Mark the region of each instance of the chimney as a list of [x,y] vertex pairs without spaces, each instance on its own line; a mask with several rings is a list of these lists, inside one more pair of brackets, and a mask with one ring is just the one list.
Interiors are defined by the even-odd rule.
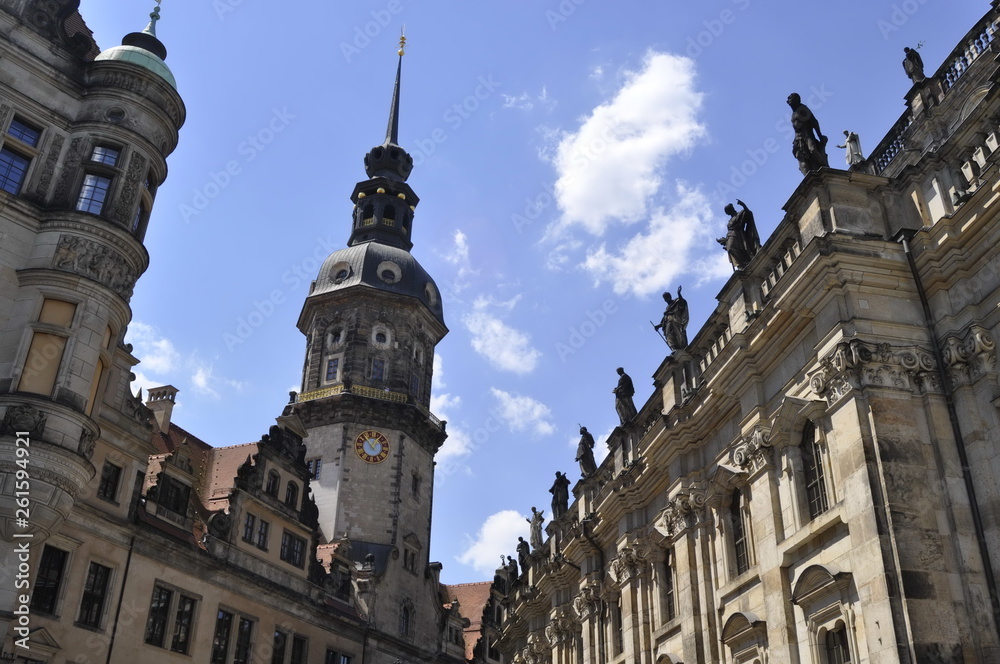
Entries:
[[161,432],[167,432],[169,429],[172,411],[175,404],[175,397],[179,390],[171,385],[152,388],[148,389],[148,397],[145,405],[153,412]]

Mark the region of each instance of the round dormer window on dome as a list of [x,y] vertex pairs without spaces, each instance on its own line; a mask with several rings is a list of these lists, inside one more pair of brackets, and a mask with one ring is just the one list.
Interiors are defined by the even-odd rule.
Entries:
[[425,283],[424,293],[429,305],[433,307],[437,306],[439,301],[438,292],[434,284],[430,282]]
[[330,269],[329,273],[331,281],[335,284],[340,284],[350,276],[352,272],[351,265],[344,261],[335,263]]
[[386,283],[391,284],[398,283],[402,277],[402,270],[397,264],[391,261],[382,261],[377,268],[377,273],[380,279]]
[[390,348],[392,341],[392,333],[385,325],[377,324],[372,327],[371,342],[375,348],[385,350]]

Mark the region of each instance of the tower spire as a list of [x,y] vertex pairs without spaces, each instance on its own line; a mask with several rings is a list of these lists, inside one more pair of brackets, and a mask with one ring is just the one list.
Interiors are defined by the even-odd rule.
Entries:
[[405,54],[406,37],[402,28],[401,33],[398,52],[399,57],[387,129],[385,145],[398,145],[399,98],[402,58]]

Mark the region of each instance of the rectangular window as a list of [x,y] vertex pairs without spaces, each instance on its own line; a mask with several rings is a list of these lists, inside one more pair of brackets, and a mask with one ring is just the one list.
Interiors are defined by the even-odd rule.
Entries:
[[117,504],[117,499],[121,476],[122,472],[122,468],[112,463],[105,461],[102,471],[101,477],[97,493],[97,496],[103,500]]
[[286,531],[282,535],[280,559],[302,569],[304,562],[305,540],[302,539]]
[[804,428],[801,448],[808,506],[810,519],[814,519],[828,510],[828,504],[824,466],[823,451],[817,438],[815,426],[812,422],[808,422]]
[[104,607],[111,573],[111,568],[99,564],[91,561],[85,584],[77,622],[88,627],[99,628]]
[[385,374],[385,359],[372,359],[372,379],[378,381],[384,380]]
[[0,189],[14,195],[19,194],[26,175],[27,170],[30,163],[29,159],[6,147],[0,149]]
[[71,326],[74,318],[77,305],[73,303],[54,299],[47,298],[43,300],[38,319],[39,322],[67,328]]
[[421,383],[419,375],[416,373],[411,374],[410,387],[410,394],[416,399],[420,399],[420,385]]
[[256,517],[252,514],[248,513],[245,518],[245,522],[242,537],[244,541],[253,543],[256,529]]
[[340,664],[339,655],[337,652],[331,649],[327,648],[324,661],[324,664]]
[[307,638],[296,635],[293,636],[291,652],[290,664],[306,664],[307,652]]
[[173,592],[155,585],[151,602],[144,641],[148,644],[159,647],[163,647]]
[[269,523],[263,520],[260,520],[258,525],[257,540],[256,544],[259,549],[266,551],[268,550],[269,532]]
[[120,152],[118,149],[107,146],[95,146],[91,155],[91,161],[108,165],[109,166],[116,166],[119,158]]
[[190,497],[191,487],[169,476],[162,477],[163,486],[158,490],[157,501],[158,505],[157,514],[176,522],[182,522],[186,517]]
[[131,231],[134,233],[138,231],[140,226],[143,219],[147,214],[147,210],[144,203],[140,203],[137,209],[133,219]]
[[310,476],[312,480],[320,480],[322,461],[320,458],[314,458],[306,461]]
[[19,391],[50,395],[53,391],[67,339],[61,336],[36,331],[33,335],[24,367],[18,386]]
[[173,636],[171,646],[171,651],[180,653],[187,654],[189,648],[191,636],[191,627],[193,622],[196,600],[190,597],[182,595],[178,602],[175,619]]
[[664,564],[664,617],[666,621],[673,620],[676,616],[675,601],[675,587],[673,570],[672,566],[673,560],[672,552],[668,552],[667,558]]
[[49,545],[45,545],[41,558],[32,591],[30,607],[42,613],[54,614],[65,566],[68,556],[67,552]]
[[737,576],[749,570],[749,544],[747,539],[743,515],[743,497],[739,490],[734,492],[730,509],[730,515]]
[[327,362],[325,381],[329,382],[333,382],[337,381],[339,372],[339,358],[331,358]]
[[276,630],[274,634],[272,653],[271,664],[284,664],[284,660],[287,640],[287,634],[280,631]]
[[41,130],[35,128],[15,117],[10,124],[7,134],[11,136],[25,144],[32,147],[37,147],[40,138]]
[[87,403],[86,411],[86,415],[91,416],[97,400],[97,396],[105,370],[104,360],[98,359],[94,374],[92,380]]
[[237,632],[236,643],[234,651],[233,664],[249,664],[251,655],[254,622],[249,619],[241,617],[239,621]]
[[230,613],[220,609],[217,615],[217,619],[213,639],[212,651],[210,660],[210,664],[226,664],[229,647],[230,635],[234,616]]
[[97,214],[101,213],[109,190],[111,182],[110,178],[93,174],[86,174],[76,205],[76,210],[82,212]]

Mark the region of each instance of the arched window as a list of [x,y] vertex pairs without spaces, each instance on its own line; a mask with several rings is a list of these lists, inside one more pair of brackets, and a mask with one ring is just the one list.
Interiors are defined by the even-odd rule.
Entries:
[[840,623],[837,628],[826,633],[825,640],[826,664],[850,664],[851,660],[845,624]]
[[744,500],[741,492],[738,488],[733,494],[730,509],[730,516],[732,531],[732,537],[737,576],[744,573],[750,568],[749,547],[743,514]]
[[413,627],[413,608],[409,603],[401,605],[399,624],[399,632],[401,636],[411,636]]
[[374,206],[370,203],[364,206],[362,214],[362,226],[370,226],[374,224]]
[[280,483],[280,476],[276,470],[272,470],[268,473],[266,485],[264,489],[265,493],[274,497],[277,497]]
[[297,505],[298,491],[298,487],[296,483],[290,481],[287,485],[284,503],[288,506],[294,509]]
[[824,452],[821,443],[818,439],[815,425],[811,422],[807,422],[804,428],[801,447],[807,503],[810,519],[814,519],[828,510],[828,499],[826,485],[824,458]]
[[386,205],[383,211],[383,224],[387,226],[394,226],[395,224],[396,212],[394,206],[390,205]]

